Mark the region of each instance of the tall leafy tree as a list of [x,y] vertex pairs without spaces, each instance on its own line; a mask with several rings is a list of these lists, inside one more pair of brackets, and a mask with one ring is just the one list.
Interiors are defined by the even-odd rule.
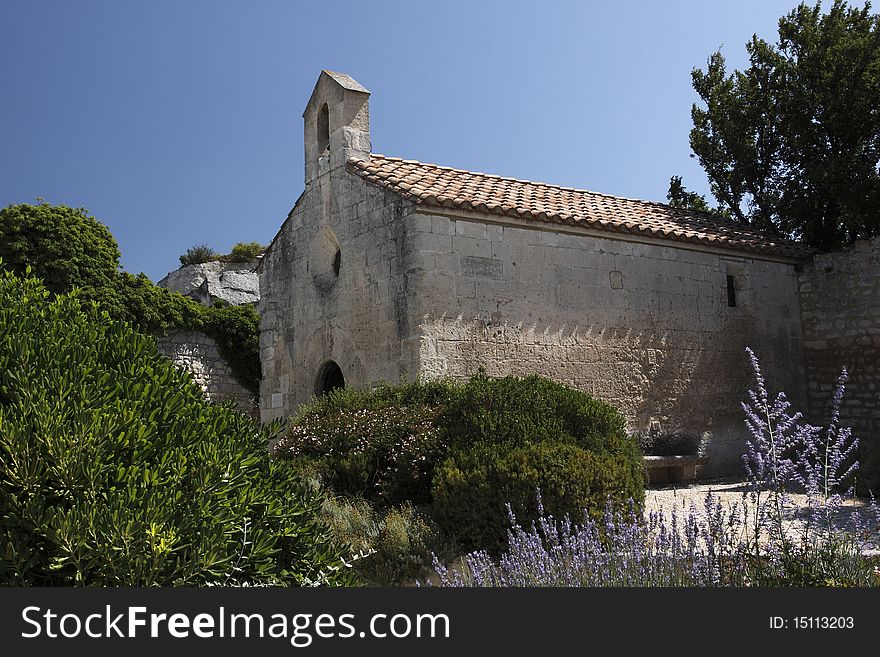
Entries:
[[37,205],[25,204],[10,205],[0,210],[0,255],[4,262],[4,267],[22,275],[28,265],[41,278],[49,291],[60,294],[68,292],[73,288],[104,289],[117,289],[120,252],[116,241],[107,227],[93,217],[83,208],[73,208],[63,205],[53,206],[42,200]]
[[851,8],[842,0],[836,0],[824,15],[819,2],[814,7],[803,3],[779,21],[777,44],[771,44],[755,36],[746,45],[749,56],[749,68],[728,73],[720,50],[709,57],[706,70],[693,69],[692,83],[704,104],[692,107],[691,148],[706,172],[720,211],[741,223],[799,240],[818,249],[834,249],[858,239],[880,236],[880,16],[871,12],[870,2],[861,8]]
[[705,213],[711,213],[729,219],[729,213],[719,208],[711,207],[704,195],[687,190],[683,183],[681,176],[672,176],[670,179],[669,189],[667,195],[667,201],[669,205],[673,207],[687,209]]

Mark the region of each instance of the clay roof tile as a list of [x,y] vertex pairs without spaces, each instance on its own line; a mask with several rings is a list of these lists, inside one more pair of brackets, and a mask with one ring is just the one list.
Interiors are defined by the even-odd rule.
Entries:
[[612,196],[589,191],[503,177],[373,154],[369,160],[349,159],[348,166],[352,172],[368,181],[396,192],[420,205],[455,208],[520,217],[528,220],[590,226],[604,230],[659,237],[676,241],[698,243],[794,258],[805,258],[813,251],[800,244],[753,230],[708,214],[673,207],[659,203]]

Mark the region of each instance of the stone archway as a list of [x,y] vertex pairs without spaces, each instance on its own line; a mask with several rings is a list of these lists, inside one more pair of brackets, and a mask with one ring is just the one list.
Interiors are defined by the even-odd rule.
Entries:
[[331,360],[322,365],[316,384],[315,394],[319,396],[327,394],[336,389],[340,389],[345,387],[345,379],[342,370],[335,361]]

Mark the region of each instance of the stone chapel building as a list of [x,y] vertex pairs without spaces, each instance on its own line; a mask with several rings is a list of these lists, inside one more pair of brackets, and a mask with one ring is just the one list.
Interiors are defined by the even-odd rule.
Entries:
[[806,396],[803,345],[796,269],[812,253],[800,245],[721,222],[712,217],[661,204],[372,154],[369,126],[369,91],[346,74],[322,71],[304,113],[305,188],[260,263],[261,357],[263,372],[260,400],[262,420],[288,416],[312,396],[341,385],[360,387],[421,377],[468,377],[482,367],[490,376],[540,374],[583,390],[618,407],[633,432],[698,434],[708,459],[703,475],[740,472],[745,430],[740,404],[752,382],[745,347],[755,350],[769,382],[796,402]]

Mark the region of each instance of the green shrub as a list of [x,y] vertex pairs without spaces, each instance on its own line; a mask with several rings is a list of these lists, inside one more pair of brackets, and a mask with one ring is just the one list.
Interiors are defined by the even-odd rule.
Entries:
[[[62,294],[78,288],[80,301],[96,303],[114,319],[128,323],[140,331],[155,335],[174,329],[202,332],[215,339],[236,380],[257,396],[261,376],[259,354],[259,316],[251,306],[206,308],[189,298],[153,284],[144,273],[136,275],[118,271],[119,248],[108,229],[82,209],[74,210],[65,206],[53,206],[43,203],[37,206],[23,204],[0,209],[0,256],[8,268],[20,274],[29,266],[36,277],[47,280],[46,286],[52,293]],[[202,256],[193,256],[196,260],[205,255],[205,249],[213,255],[206,260],[215,259],[216,255],[206,247],[194,247]]]
[[[325,483],[338,493],[361,496],[379,505],[398,504],[404,501],[427,503],[434,466],[445,452],[436,420],[439,409],[420,403],[391,405],[387,396],[388,388],[370,393],[340,390],[301,409],[296,419],[274,447],[274,454],[282,459],[312,462]],[[362,403],[351,404],[354,399]]]
[[363,584],[385,586],[411,584],[426,577],[431,570],[434,553],[448,554],[451,550],[443,544],[439,530],[434,522],[426,515],[417,511],[413,505],[407,502],[398,507],[377,511],[366,500],[331,497],[325,502],[324,512],[336,540],[350,546],[357,555],[353,562],[353,570]]
[[24,204],[12,205],[0,210],[0,254],[7,269],[23,274],[27,265],[43,280],[47,289],[54,293],[65,293],[75,287],[94,289],[116,289],[120,255],[118,245],[107,227],[88,214],[84,208],[75,209],[64,205],[52,206],[45,202],[36,205]]
[[485,549],[496,552],[506,545],[507,530],[510,526],[507,504],[524,527],[538,518],[537,491],[547,514],[560,518],[566,516],[577,522],[585,521],[585,513],[594,520],[599,519],[610,501],[618,511],[628,507],[630,500],[640,509],[644,496],[643,466],[638,451],[623,445],[618,452],[606,449],[591,452],[571,444],[544,442],[511,448],[504,444],[482,445],[452,454],[436,471],[433,487],[434,513],[441,526],[453,533],[467,549]]
[[443,417],[443,423],[452,449],[466,449],[478,444],[506,444],[512,446],[543,442],[556,442],[574,444],[588,450],[606,450],[609,436],[624,435],[624,418],[611,406],[593,398],[586,393],[536,375],[522,378],[510,376],[493,380],[481,372],[456,389]]
[[265,251],[265,247],[257,242],[239,242],[234,245],[227,259],[232,262],[247,262],[255,260],[261,254]]
[[277,584],[342,583],[348,578],[337,548],[319,514],[322,497],[303,487],[291,469],[269,459],[267,445],[271,431],[229,407],[208,403],[191,377],[157,354],[154,341],[109,318],[95,306],[85,308],[76,295],[51,297],[40,282],[0,271],[0,583],[19,585],[191,585],[244,582]]
[[372,390],[338,390],[301,408],[275,449],[275,454],[315,470],[335,492],[362,496],[379,505],[399,504],[406,500],[429,505],[445,532],[459,535],[467,547],[498,547],[506,536],[507,502],[512,503],[519,517],[533,518],[536,489],[541,488],[548,511],[557,515],[568,513],[577,518],[585,508],[596,513],[605,508],[609,495],[615,504],[642,503],[644,493],[643,462],[636,440],[625,435],[623,417],[611,407],[581,392],[540,377],[490,379],[482,373],[461,384],[445,381],[385,386]]
[[179,260],[182,266],[206,263],[216,260],[221,256],[206,244],[200,244],[189,248],[183,255],[179,256]]

